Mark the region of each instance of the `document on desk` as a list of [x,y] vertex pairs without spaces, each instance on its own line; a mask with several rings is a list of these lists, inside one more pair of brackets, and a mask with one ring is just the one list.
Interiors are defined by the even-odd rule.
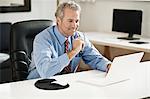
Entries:
[[130,80],[134,74],[134,69],[138,66],[140,65],[137,65],[141,63],[140,62],[144,54],[144,52],[139,52],[141,53],[136,53],[122,56],[116,57],[115,57],[113,61],[110,69],[106,76],[107,77],[101,78],[100,77],[98,78],[97,76],[89,78],[82,79],[78,81],[78,82],[91,85],[96,86],[103,87],[116,84],[119,83],[120,83]]

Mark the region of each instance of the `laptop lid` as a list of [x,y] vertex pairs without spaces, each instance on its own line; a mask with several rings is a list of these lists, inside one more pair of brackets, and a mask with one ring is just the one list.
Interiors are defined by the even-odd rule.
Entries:
[[111,63],[111,67],[106,76],[106,80],[107,79],[115,81],[114,80],[122,79],[126,79],[131,77],[132,75],[133,73],[134,75],[134,70],[138,65],[140,62],[144,54],[144,52],[138,52],[140,53],[135,53],[127,55],[115,57],[113,60],[112,65]]

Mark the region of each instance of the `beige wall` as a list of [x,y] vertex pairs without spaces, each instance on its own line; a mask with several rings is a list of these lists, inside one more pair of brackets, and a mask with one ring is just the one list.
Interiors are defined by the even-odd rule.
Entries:
[[81,31],[90,32],[88,31],[93,31],[97,32],[102,31],[110,32],[112,28],[112,21],[113,9],[116,8],[125,9],[129,9],[142,10],[143,11],[143,15],[142,32],[142,36],[146,37],[150,37],[150,1],[148,2],[132,2],[127,1],[105,0],[96,0],[96,2],[94,3],[87,3],[89,2],[83,3],[78,3],[81,5],[82,9],[81,17],[80,28]]
[[[125,1],[117,0],[119,1],[113,0],[96,0],[96,3],[92,3],[84,2],[85,3],[80,2],[79,4],[81,5],[82,9],[81,18],[80,27],[80,31],[91,32],[100,32],[102,31],[107,32],[111,32],[112,26],[112,20],[113,8],[128,9],[132,9],[141,10],[143,11],[143,15],[142,32],[142,36],[145,37],[150,37],[150,2],[139,2]],[[110,48],[110,60],[113,60],[114,57],[119,55],[123,55],[136,52],[137,51],[132,50],[128,50],[116,48]],[[150,53],[145,53],[144,57],[143,57],[142,61],[150,60]],[[103,54],[104,54],[104,48],[103,46],[95,45],[98,50]],[[84,68],[87,66],[82,64],[83,68]]]
[[12,23],[25,20],[36,19],[48,19],[55,20],[55,16],[54,15],[56,8],[56,0],[31,0],[31,11],[29,12],[21,12],[5,13],[0,13],[0,22],[12,22]]

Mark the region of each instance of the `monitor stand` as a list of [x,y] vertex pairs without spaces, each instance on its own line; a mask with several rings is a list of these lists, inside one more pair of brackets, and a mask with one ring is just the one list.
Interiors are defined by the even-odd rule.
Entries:
[[133,33],[129,33],[128,37],[117,37],[117,39],[121,39],[128,40],[139,40],[141,38],[137,38],[133,37]]

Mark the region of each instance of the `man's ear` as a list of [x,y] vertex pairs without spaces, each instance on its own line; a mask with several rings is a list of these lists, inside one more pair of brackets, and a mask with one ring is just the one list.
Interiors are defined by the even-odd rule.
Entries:
[[58,16],[56,19],[57,24],[60,24],[61,22],[61,20]]

